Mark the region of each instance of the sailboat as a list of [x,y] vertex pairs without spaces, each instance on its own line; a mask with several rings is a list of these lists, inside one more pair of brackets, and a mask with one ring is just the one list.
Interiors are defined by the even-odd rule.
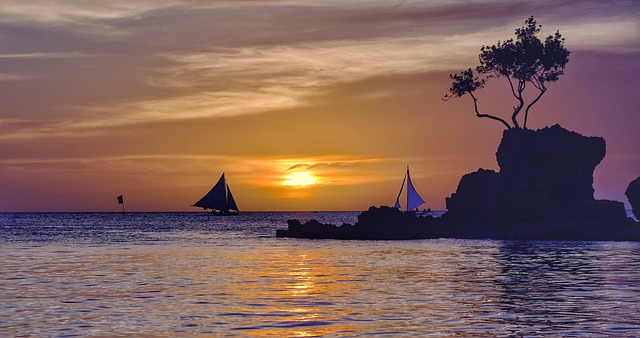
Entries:
[[191,206],[201,207],[205,209],[211,209],[212,214],[224,216],[231,215],[238,215],[239,211],[230,189],[226,181],[224,171],[220,178],[211,190],[198,201]]
[[400,198],[406,182],[407,184],[407,191],[406,196],[407,202],[406,207],[406,211],[409,211],[415,209],[419,206],[425,203],[425,202],[417,192],[412,183],[410,176],[409,170],[409,166],[407,166],[407,170],[395,203],[394,208],[399,209],[401,208],[400,203]]

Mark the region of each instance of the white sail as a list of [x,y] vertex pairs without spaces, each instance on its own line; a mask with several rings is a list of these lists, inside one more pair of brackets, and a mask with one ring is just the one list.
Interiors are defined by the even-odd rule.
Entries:
[[411,180],[409,171],[409,167],[407,165],[407,171],[403,180],[403,182],[399,192],[395,204],[393,208],[400,209],[400,197],[402,193],[405,184],[405,180],[407,183],[407,211],[411,210],[425,203],[424,201],[418,193],[413,185]]
[[218,181],[211,190],[198,201],[192,205],[193,206],[216,210],[226,213],[230,210],[239,211],[235,201],[227,184],[226,183],[225,174],[223,173]]
[[421,197],[417,192],[414,187],[411,180],[408,168],[407,169],[407,210],[412,210],[425,203],[423,199]]

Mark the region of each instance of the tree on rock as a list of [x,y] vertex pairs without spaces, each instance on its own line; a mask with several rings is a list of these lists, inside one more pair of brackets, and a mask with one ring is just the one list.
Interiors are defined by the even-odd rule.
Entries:
[[[558,31],[554,34],[541,41],[537,36],[542,26],[537,24],[536,19],[532,16],[525,21],[525,26],[515,30],[516,39],[510,39],[492,46],[482,46],[479,56],[480,65],[475,68],[475,72],[470,68],[459,73],[449,75],[453,81],[445,100],[455,97],[460,97],[469,94],[473,100],[476,116],[480,118],[487,118],[500,122],[508,129],[526,129],[530,108],[537,103],[547,90],[546,83],[557,81],[564,72],[570,53],[564,46],[564,39]],[[511,93],[517,102],[514,106],[510,121],[492,114],[480,113],[477,98],[473,93],[478,89],[483,88],[490,79],[505,77],[510,85]],[[534,87],[533,99],[529,100],[525,98],[525,90]],[[523,120],[521,125],[519,119]]]

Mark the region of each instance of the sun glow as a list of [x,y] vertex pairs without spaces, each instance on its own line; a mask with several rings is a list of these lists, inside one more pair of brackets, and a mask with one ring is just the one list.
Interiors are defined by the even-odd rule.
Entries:
[[318,180],[312,173],[305,171],[300,171],[298,172],[294,172],[284,176],[284,180],[282,184],[286,186],[290,186],[305,187],[311,185],[317,184]]

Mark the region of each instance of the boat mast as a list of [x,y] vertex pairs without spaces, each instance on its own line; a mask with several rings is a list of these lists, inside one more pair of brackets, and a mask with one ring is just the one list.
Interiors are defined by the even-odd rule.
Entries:
[[[409,210],[409,189],[407,189],[406,199],[407,201],[406,207],[407,209],[407,213]],[[409,167],[407,164],[407,169],[406,176],[409,182],[411,182],[410,177],[409,171]]]
[[227,185],[226,178],[224,175],[224,172],[223,172],[224,188],[225,205],[225,209],[224,212],[228,212],[229,210],[228,193],[228,189]]
[[396,208],[399,210],[401,210],[400,201],[401,194],[404,188],[405,182],[407,177],[405,174],[405,178],[404,176],[403,181],[399,192],[395,203],[394,208]]

